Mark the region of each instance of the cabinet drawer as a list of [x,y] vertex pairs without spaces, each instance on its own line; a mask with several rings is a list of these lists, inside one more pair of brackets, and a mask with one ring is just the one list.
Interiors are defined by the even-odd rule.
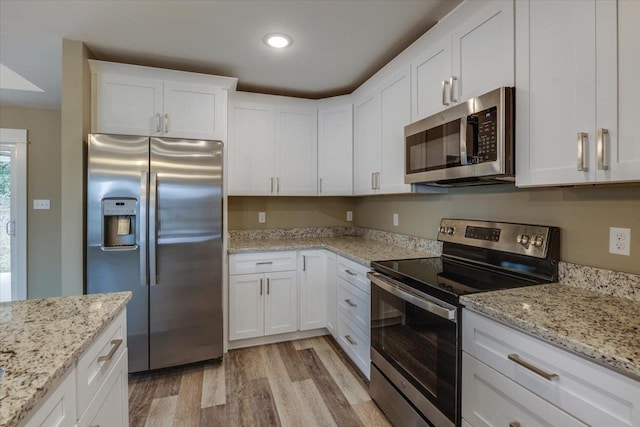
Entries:
[[[463,313],[463,350],[550,403],[575,416],[586,424],[619,427],[636,425],[640,420],[640,383],[608,369],[483,316],[465,309]],[[556,378],[549,380],[509,359],[509,355],[516,355],[522,360],[548,373],[557,374]]]
[[123,310],[107,328],[101,334],[95,341],[80,357],[77,362],[76,369],[77,409],[77,413],[79,417],[83,414],[111,371],[116,362],[125,351],[127,344],[126,321],[126,310]]
[[370,374],[370,344],[369,333],[366,334],[352,322],[349,319],[344,313],[338,313],[338,342],[350,358],[369,380]]
[[358,288],[347,282],[341,276],[338,280],[338,303],[339,311],[349,317],[363,332],[367,333],[370,328],[370,296]]
[[338,276],[357,287],[367,294],[370,294],[370,282],[366,276],[366,273],[371,269],[354,262],[338,255]]
[[261,252],[251,253],[231,254],[229,257],[229,275],[244,274],[259,273],[297,270],[297,260],[296,251],[284,251],[280,252]]
[[499,373],[476,359],[463,352],[462,371],[462,417],[475,427],[493,427],[514,425],[532,427],[548,427],[552,426],[573,427],[584,427],[584,424]]
[[128,426],[129,417],[128,412],[128,364],[127,362],[128,354],[126,349],[120,356],[104,383],[90,404],[87,410],[78,422],[77,427],[101,426],[118,427]]

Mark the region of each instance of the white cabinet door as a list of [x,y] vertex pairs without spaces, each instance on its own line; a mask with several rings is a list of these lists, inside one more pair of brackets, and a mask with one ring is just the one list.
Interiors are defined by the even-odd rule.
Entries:
[[402,72],[396,75],[383,84],[380,91],[381,114],[380,127],[380,163],[378,181],[378,189],[380,194],[411,192],[411,186],[404,183],[405,172],[404,139],[404,127],[411,123],[411,89],[410,68],[406,67]]
[[161,118],[163,110],[163,81],[106,73],[96,75],[96,116],[94,133],[105,133],[148,136],[149,135],[161,135]]
[[263,295],[266,291],[265,286],[266,286],[264,274],[247,274],[243,275],[229,276],[229,339],[232,340],[257,337],[264,335],[264,299]]
[[[516,185],[521,186],[576,184],[593,182],[595,174],[596,66],[595,2],[591,0],[561,1],[563,2],[516,1],[516,113],[517,117],[516,138]],[[578,160],[580,151],[584,151],[584,170],[579,170]],[[584,143],[579,143],[579,133],[584,133]]]
[[580,427],[585,425],[566,413],[535,395],[463,351],[462,370],[462,416],[475,427],[495,427],[515,425],[538,427],[550,427],[554,426],[573,427]]
[[322,196],[353,195],[353,104],[347,104],[339,106],[318,110],[318,194]]
[[379,93],[375,92],[357,101],[354,107],[354,195],[376,194],[376,184],[379,162],[380,115],[380,100]]
[[272,335],[296,331],[298,327],[298,319],[297,278],[297,271],[282,272],[270,273],[264,275],[266,282],[264,312],[264,335]]
[[325,271],[326,277],[326,308],[327,306],[326,315],[326,327],[335,339],[337,336],[337,282],[338,278],[337,273],[337,257],[335,253],[331,252],[326,252],[326,267]]
[[[604,163],[607,169],[597,166],[596,178],[598,182],[640,181],[640,134],[637,130],[638,118],[638,99],[640,99],[640,80],[638,79],[640,67],[640,56],[638,44],[640,37],[640,1],[620,1],[616,2],[596,2],[598,41],[597,57],[598,61],[597,75],[598,79],[598,102],[597,129],[608,129],[609,135],[603,135]],[[600,37],[603,28],[607,30],[605,38]],[[616,53],[616,34],[617,36],[617,56]],[[617,60],[617,76],[615,73]]]
[[60,427],[73,426],[76,421],[76,399],[75,370],[72,366],[63,377],[42,399],[23,421],[18,425],[21,427],[29,427],[33,426],[44,427]]
[[514,86],[514,4],[512,0],[507,1],[493,1],[454,31],[452,37],[452,63],[453,75],[458,79],[453,82],[453,101],[462,102],[502,86]]
[[280,195],[317,195],[317,109],[308,107],[277,107],[276,148],[277,157],[276,162],[276,193]]
[[327,297],[327,279],[326,272],[327,257],[324,250],[310,250],[308,251],[300,251],[298,263],[300,267],[299,274],[299,320],[299,330],[305,330],[316,329],[325,327],[327,323],[326,315]]
[[238,103],[232,106],[230,110],[229,147],[229,195],[269,195],[274,193],[275,129],[274,108],[266,105]]
[[427,50],[413,61],[411,70],[413,83],[412,88],[412,121],[416,121],[436,113],[449,106],[449,94],[445,91],[449,88],[443,85],[443,81],[448,79],[452,75],[451,68],[452,61],[451,56],[451,37],[447,36],[436,42]]
[[223,140],[225,136],[223,106],[223,89],[207,85],[165,81],[164,86],[164,111],[163,124],[164,136],[171,137],[214,140]]

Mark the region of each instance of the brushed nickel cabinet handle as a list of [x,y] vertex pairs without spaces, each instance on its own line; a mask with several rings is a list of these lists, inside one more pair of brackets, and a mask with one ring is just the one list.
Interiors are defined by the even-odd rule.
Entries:
[[274,191],[274,179],[272,176],[270,179],[270,193],[273,193]]
[[169,116],[167,112],[164,116],[164,132],[165,134],[169,132]]
[[273,261],[265,261],[261,262],[256,262],[256,265],[269,265],[273,264]]
[[585,161],[586,157],[585,152],[585,142],[588,136],[588,134],[584,132],[577,132],[577,171],[587,171],[588,169],[587,165]]
[[358,274],[354,273],[348,269],[346,269],[345,272],[349,275],[354,276],[358,276],[356,275]]
[[157,112],[155,116],[156,122],[156,133],[161,133],[161,115],[158,113]]
[[375,174],[373,171],[371,174],[371,189],[374,190],[375,188]]
[[124,339],[114,339],[116,340],[111,340],[111,343],[112,347],[108,354],[103,356],[98,357],[97,362],[102,362],[111,360],[114,355],[122,343]]
[[380,189],[380,172],[377,172],[376,175],[376,189]]
[[449,83],[447,80],[443,80],[442,83],[442,105],[446,106],[450,105],[449,102],[446,101],[446,92],[447,92],[446,88]]
[[306,256],[304,255],[302,255],[303,263],[303,271],[306,271]]
[[357,342],[352,339],[350,335],[345,335],[344,338],[352,345],[357,345]]
[[454,85],[457,80],[457,77],[453,76],[451,76],[449,80],[450,90],[450,101],[453,102],[458,102],[458,100],[455,96],[455,87]]
[[556,379],[560,376],[554,373],[549,373],[543,370],[520,358],[519,354],[509,354],[508,359],[514,362],[531,371],[547,380],[551,381]]
[[344,301],[351,307],[355,308],[356,306],[357,308],[357,304],[355,304],[349,299],[345,299]]
[[262,296],[263,294],[263,280],[261,277],[260,282],[260,291],[259,295]]
[[271,294],[270,293],[270,278],[267,278],[267,295]]
[[276,177],[276,193],[278,193],[279,195],[280,189],[280,178],[278,177]]
[[609,130],[604,128],[598,129],[597,146],[598,169],[603,170],[607,170],[609,169],[605,146],[605,139],[609,134]]

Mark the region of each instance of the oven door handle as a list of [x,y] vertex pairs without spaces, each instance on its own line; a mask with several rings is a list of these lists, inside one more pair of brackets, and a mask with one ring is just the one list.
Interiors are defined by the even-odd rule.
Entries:
[[457,323],[456,316],[457,308],[448,308],[413,294],[401,288],[397,285],[390,283],[388,278],[385,277],[378,273],[371,272],[366,274],[373,284],[405,301],[447,320]]

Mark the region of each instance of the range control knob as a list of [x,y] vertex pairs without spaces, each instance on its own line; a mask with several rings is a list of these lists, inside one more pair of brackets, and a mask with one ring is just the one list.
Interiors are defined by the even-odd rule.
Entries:
[[539,235],[535,236],[533,236],[532,243],[534,246],[538,247],[542,246],[544,241],[544,237]]
[[451,235],[455,234],[454,233],[454,228],[452,227],[446,227],[446,234]]
[[530,238],[528,235],[524,234],[519,234],[517,237],[517,242],[521,244],[523,246],[528,246],[529,242],[530,242]]
[[439,228],[439,232],[441,233],[445,233],[446,231],[446,227],[444,226],[440,226]]

